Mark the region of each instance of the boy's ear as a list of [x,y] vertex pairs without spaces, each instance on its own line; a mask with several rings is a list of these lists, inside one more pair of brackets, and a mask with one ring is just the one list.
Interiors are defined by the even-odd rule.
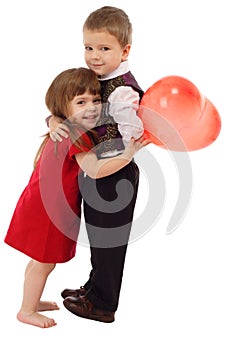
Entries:
[[124,48],[122,52],[122,61],[125,61],[128,57],[131,47],[130,43],[129,45],[128,43]]

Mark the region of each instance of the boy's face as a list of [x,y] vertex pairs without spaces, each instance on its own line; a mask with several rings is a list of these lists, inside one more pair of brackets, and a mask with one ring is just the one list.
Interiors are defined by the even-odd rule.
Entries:
[[78,126],[83,128],[87,130],[94,128],[100,117],[101,107],[101,99],[100,95],[94,95],[87,92],[84,94],[75,96],[71,102],[69,104],[69,110],[70,114],[69,121],[72,123],[78,124]]
[[88,67],[98,75],[105,75],[110,73],[114,71],[119,66],[121,62],[127,60],[128,55],[130,50],[130,44],[126,45],[126,47],[122,48],[116,37],[115,37],[105,30],[104,29],[100,31],[95,31],[83,30],[83,39],[85,50],[85,60]]

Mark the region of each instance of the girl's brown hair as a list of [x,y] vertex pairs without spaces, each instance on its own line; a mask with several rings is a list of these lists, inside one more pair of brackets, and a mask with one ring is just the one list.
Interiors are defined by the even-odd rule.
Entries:
[[[69,126],[68,120],[69,114],[68,106],[69,104],[75,96],[85,94],[83,93],[87,92],[93,95],[100,95],[100,84],[97,77],[95,73],[89,69],[81,67],[82,68],[74,68],[66,70],[60,73],[53,81],[47,91],[45,98],[45,102],[51,114],[64,120],[65,124]],[[34,160],[34,167],[35,167],[40,156],[50,135],[47,132],[43,141],[38,150]],[[80,149],[83,145],[83,141],[81,137],[77,139],[77,133],[75,137],[76,142],[75,143]],[[69,129],[72,135],[72,128]]]

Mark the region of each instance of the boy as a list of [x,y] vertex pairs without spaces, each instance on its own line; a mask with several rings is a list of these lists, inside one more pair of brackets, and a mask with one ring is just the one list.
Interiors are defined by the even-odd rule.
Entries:
[[[64,300],[64,305],[69,311],[78,316],[103,322],[113,322],[118,305],[126,252],[132,223],[138,188],[139,170],[134,161],[133,161],[123,169],[97,181],[86,176],[82,192],[84,203],[84,214],[87,232],[90,243],[92,270],[88,280],[84,286],[79,289],[65,289],[62,293]],[[144,131],[142,123],[137,115],[140,99],[144,93],[129,70],[127,59],[130,51],[132,40],[132,26],[127,15],[123,10],[109,6],[105,6],[91,13],[86,20],[83,27],[83,35],[85,50],[85,60],[89,68],[98,75],[101,85],[101,92],[103,107],[100,121],[95,129],[98,136],[96,142],[96,151],[99,158],[111,157],[120,154],[131,138],[138,139],[142,136]],[[51,117],[50,122],[51,137],[55,140],[61,140],[57,134],[57,122]],[[105,207],[95,209],[93,203],[95,194],[102,197]],[[65,128],[61,125],[60,134],[64,136]],[[115,191],[120,184],[120,194]],[[119,200],[114,208],[117,196]]]

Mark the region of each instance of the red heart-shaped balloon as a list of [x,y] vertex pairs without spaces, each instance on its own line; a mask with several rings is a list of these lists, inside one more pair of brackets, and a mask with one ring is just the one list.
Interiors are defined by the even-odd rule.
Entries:
[[221,120],[218,112],[214,105],[205,97],[204,97],[193,83],[183,77],[177,76],[167,76],[154,83],[145,93],[142,98],[138,114],[141,118],[145,129],[145,136],[149,138],[156,145],[175,151],[191,151],[201,149],[209,145],[218,137],[221,127]]

